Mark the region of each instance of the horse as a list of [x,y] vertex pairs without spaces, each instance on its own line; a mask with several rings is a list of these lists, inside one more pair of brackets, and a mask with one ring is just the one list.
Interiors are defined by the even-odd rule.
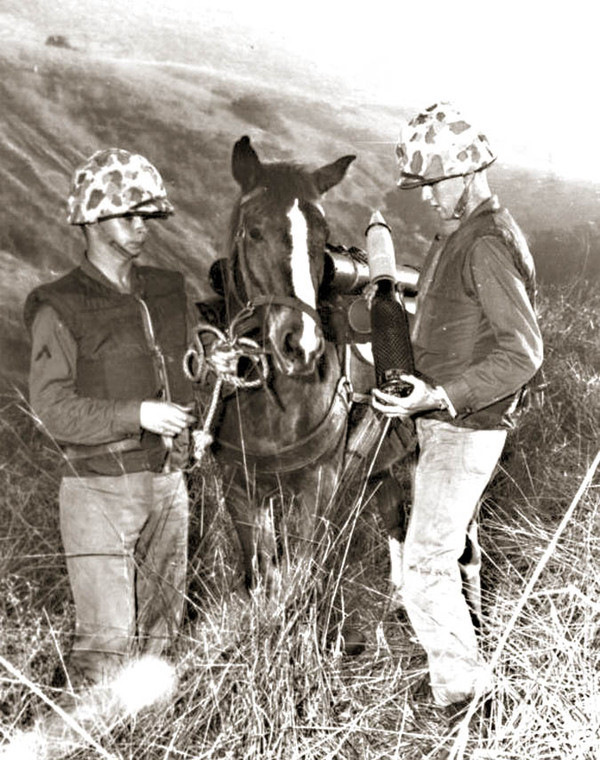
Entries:
[[[245,362],[250,376],[255,378],[251,388],[225,394],[215,420],[213,452],[222,472],[225,500],[240,540],[247,587],[253,587],[261,579],[270,584],[280,578],[274,512],[283,510],[280,529],[287,537],[294,536],[298,558],[310,561],[312,549],[325,540],[332,517],[327,507],[333,503],[343,469],[351,406],[340,348],[325,335],[319,308],[319,295],[324,273],[329,228],[319,199],[342,180],[355,157],[349,154],[315,170],[287,161],[262,163],[246,135],[234,144],[231,161],[232,174],[241,191],[232,211],[228,239],[228,263],[221,282],[227,325],[235,324],[247,341],[254,340],[268,369],[268,376],[257,380],[257,359]],[[397,506],[398,491],[390,484],[380,489],[389,505]]]

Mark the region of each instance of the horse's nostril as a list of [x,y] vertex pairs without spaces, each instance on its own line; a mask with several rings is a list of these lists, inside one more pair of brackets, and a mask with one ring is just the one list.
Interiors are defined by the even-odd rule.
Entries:
[[298,352],[300,345],[298,336],[294,332],[290,332],[286,334],[283,342],[284,348],[286,352],[292,354]]
[[289,332],[282,341],[282,352],[285,357],[296,365],[296,371],[300,371],[303,368],[312,368],[314,361],[319,359],[324,354],[325,343],[323,338],[319,337],[317,342],[308,350],[304,349],[299,335],[294,332]]

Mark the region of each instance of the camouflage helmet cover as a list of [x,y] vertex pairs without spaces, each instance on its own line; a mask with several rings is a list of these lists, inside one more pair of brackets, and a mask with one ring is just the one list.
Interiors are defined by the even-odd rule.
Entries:
[[489,166],[496,158],[485,136],[464,119],[457,109],[447,102],[431,105],[402,127],[396,151],[400,173],[398,184],[402,189],[408,189],[450,178],[467,175],[481,170]]
[[93,223],[102,219],[129,214],[137,214],[145,216],[164,216],[173,213],[173,206],[167,199],[163,180],[155,167],[142,156],[122,149],[112,148],[98,151],[75,170],[68,199],[68,223],[76,225]]

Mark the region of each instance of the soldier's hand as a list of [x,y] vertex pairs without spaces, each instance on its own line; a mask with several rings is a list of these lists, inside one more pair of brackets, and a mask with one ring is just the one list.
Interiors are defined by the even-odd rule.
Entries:
[[376,388],[372,389],[372,406],[387,417],[399,417],[405,419],[421,411],[443,408],[438,390],[413,375],[401,375],[401,379],[413,385],[413,390],[407,397],[401,397],[384,392]]
[[140,421],[141,427],[149,431],[160,435],[173,436],[180,434],[185,429],[195,422],[196,418],[191,413],[193,405],[185,406],[170,402],[150,400],[151,401],[142,401],[140,409]]

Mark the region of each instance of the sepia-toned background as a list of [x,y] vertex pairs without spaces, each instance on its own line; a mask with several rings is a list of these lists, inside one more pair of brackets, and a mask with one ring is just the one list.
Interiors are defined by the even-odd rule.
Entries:
[[143,153],[162,171],[178,214],[156,228],[148,247],[149,257],[184,270],[200,296],[206,295],[206,273],[211,261],[221,254],[229,214],[237,189],[229,171],[233,141],[248,133],[263,160],[291,159],[315,165],[350,152],[358,156],[347,178],[324,199],[335,243],[363,246],[363,232],[372,209],[379,208],[393,228],[398,260],[417,265],[439,223],[416,193],[396,190],[394,145],[401,119],[439,100],[452,100],[485,132],[500,156],[490,173],[492,184],[528,235],[542,283],[597,276],[600,271],[600,160],[595,150],[598,108],[595,81],[595,31],[590,4],[575,2],[566,7],[536,3],[419,2],[253,2],[70,0],[0,0],[0,234],[1,300],[0,347],[4,378],[21,383],[27,364],[27,342],[19,312],[27,291],[39,282],[67,270],[81,254],[81,235],[65,223],[65,202],[70,176],[76,164],[99,148],[116,146]]

